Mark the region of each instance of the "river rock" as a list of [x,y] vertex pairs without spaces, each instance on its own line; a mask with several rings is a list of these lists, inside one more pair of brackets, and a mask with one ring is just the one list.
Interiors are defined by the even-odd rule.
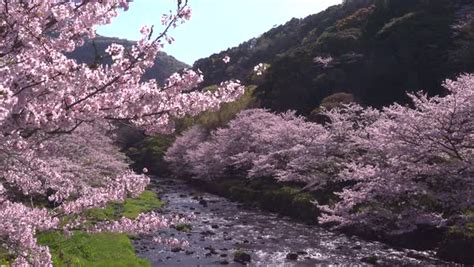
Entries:
[[201,199],[200,201],[199,199],[199,204],[205,207],[207,207],[207,201],[203,199]]
[[378,258],[375,256],[366,256],[368,257],[364,257],[359,260],[362,262],[367,263],[375,265],[378,263]]
[[182,249],[179,247],[173,247],[171,250],[171,252],[180,252]]
[[289,253],[286,255],[286,259],[288,260],[292,260],[294,261],[298,259],[298,254],[296,253]]
[[208,230],[204,231],[203,230],[200,234],[204,236],[209,236],[214,235],[216,234],[212,231]]
[[236,251],[234,254],[234,261],[237,262],[244,264],[249,263],[251,261],[251,257],[248,253],[240,251]]

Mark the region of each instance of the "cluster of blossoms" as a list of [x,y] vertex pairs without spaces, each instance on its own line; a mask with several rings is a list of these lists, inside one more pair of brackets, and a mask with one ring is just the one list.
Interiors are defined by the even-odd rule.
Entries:
[[230,62],[230,58],[227,54],[222,60],[225,64],[229,63]]
[[134,220],[124,217],[117,221],[101,223],[97,224],[92,231],[95,232],[104,232],[127,233],[136,235],[143,234],[150,234],[156,231],[157,229],[166,228],[170,226],[168,219],[156,213],[152,212],[151,213],[141,214]]
[[318,56],[313,59],[314,64],[315,63],[320,64],[323,68],[327,68],[334,60],[331,56],[325,57]]
[[[171,27],[175,28],[179,25],[177,24],[182,24],[184,23],[191,18],[192,13],[192,9],[188,6],[187,5],[187,0],[186,0],[184,4],[181,0],[178,0],[178,11],[174,13],[171,11],[167,14],[163,14],[161,20],[161,24],[167,28],[167,29]],[[163,37],[170,45],[174,40],[174,38],[168,35],[165,30]],[[151,28],[147,28],[146,30],[142,30],[142,33],[150,34]]]
[[51,256],[48,247],[38,245],[36,239],[35,235],[38,230],[47,230],[58,226],[59,220],[52,217],[50,211],[44,209],[34,208],[30,208],[18,203],[11,202],[0,197],[0,215],[1,221],[0,236],[3,247],[12,251],[17,252],[17,257],[15,264],[19,266],[28,266],[29,263],[35,266],[48,266],[51,262]]
[[267,69],[268,69],[269,65],[264,63],[260,63],[255,66],[254,66],[253,70],[257,76],[260,76],[264,74]]
[[136,219],[131,219],[124,217],[117,221],[107,222],[102,222],[94,225],[93,229],[89,229],[89,231],[94,232],[105,232],[126,233],[135,235],[146,234],[150,234],[155,233],[157,229],[166,228],[172,225],[188,222],[186,218],[177,216],[171,217],[165,217],[159,214],[154,212],[140,214]]
[[443,97],[438,96],[430,98],[422,94],[410,94],[414,107],[395,104],[380,111],[351,104],[324,112],[329,122],[323,125],[307,121],[291,112],[274,114],[262,109],[243,111],[224,128],[218,129],[208,135],[197,127],[184,132],[168,150],[165,158],[178,174],[185,170],[187,175],[202,179],[215,179],[225,177],[254,179],[260,177],[273,177],[280,181],[293,181],[306,183],[308,188],[320,188],[329,183],[338,183],[345,188],[338,193],[339,199],[329,205],[318,205],[325,212],[320,218],[321,223],[336,222],[340,226],[361,225],[388,233],[411,232],[421,226],[441,227],[446,223],[463,223],[473,219],[463,216],[474,204],[474,88],[474,75],[462,75],[456,80],[448,80],[443,84],[449,93]]
[[173,247],[181,247],[181,248],[190,246],[189,245],[189,242],[184,240],[180,240],[176,238],[169,238],[159,237],[155,237],[154,236],[153,241],[157,243],[162,244]]
[[[162,88],[155,80],[143,81],[142,76],[146,69],[153,65],[155,57],[162,47],[162,39],[170,41],[167,30],[188,19],[191,13],[186,1],[178,1],[176,12],[168,16],[162,33],[153,38],[152,28],[144,27],[141,31],[143,38],[129,49],[113,43],[105,52],[113,59],[111,65],[81,64],[64,56],[84,44],[85,40],[95,38],[95,26],[109,23],[118,13],[118,8],[128,8],[127,0],[105,1],[4,1],[0,3],[0,77],[0,205],[0,244],[16,256],[15,265],[51,266],[51,258],[47,248],[36,244],[35,232],[65,228],[58,223],[62,216],[79,214],[88,208],[104,206],[110,200],[118,201],[138,195],[148,183],[147,177],[130,172],[124,159],[113,146],[111,140],[105,136],[103,128],[111,121],[133,123],[150,133],[172,131],[174,119],[219,107],[220,103],[232,101],[243,93],[243,87],[236,81],[225,82],[215,92],[199,92],[195,87],[203,79],[200,73],[189,70],[173,75]],[[160,217],[139,217],[157,227],[165,226]],[[129,227],[130,222],[122,221],[122,230],[131,229],[139,233],[139,228]],[[149,229],[143,223],[137,222],[144,229]],[[47,205],[50,209],[36,208]]]

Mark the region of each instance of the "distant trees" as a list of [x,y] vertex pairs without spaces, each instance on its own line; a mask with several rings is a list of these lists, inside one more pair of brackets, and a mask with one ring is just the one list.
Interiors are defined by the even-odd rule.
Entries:
[[347,5],[360,6],[366,6],[373,3],[375,1],[373,0],[343,0],[343,5]]

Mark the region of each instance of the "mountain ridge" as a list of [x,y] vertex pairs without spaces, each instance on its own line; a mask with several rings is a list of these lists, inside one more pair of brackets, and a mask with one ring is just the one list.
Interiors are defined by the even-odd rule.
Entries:
[[[129,48],[137,42],[114,37],[107,37],[98,35],[97,37],[92,40],[87,40],[83,46],[77,48],[72,52],[67,55],[77,60],[78,62],[83,63],[91,64],[95,62],[96,52],[100,55],[105,55],[105,50],[110,44],[115,43],[122,45],[127,48]],[[180,61],[164,52],[159,52],[155,60],[155,65],[146,71],[143,77],[145,80],[152,79],[156,79],[159,83],[163,84],[166,79],[172,74],[185,68],[189,68],[190,66]],[[111,64],[111,58],[104,58],[101,64]]]
[[[409,103],[405,92],[422,90],[430,95],[443,94],[441,83],[445,78],[452,78],[460,73],[474,71],[474,19],[469,18],[469,11],[474,4],[467,0],[422,0],[406,1],[384,0],[347,0],[342,4],[333,6],[321,12],[302,19],[293,19],[237,46],[196,61],[193,66],[203,71],[205,79],[204,87],[229,79],[239,79],[248,84],[258,84],[256,94],[264,107],[277,111],[293,109],[303,114],[308,114],[321,103],[322,99],[334,93],[343,92],[353,94],[358,102],[377,107],[385,106],[394,102]],[[261,62],[269,64],[270,68],[263,77],[255,77],[252,67]],[[318,56],[327,57],[331,56],[335,60],[327,67],[321,67],[312,60]],[[232,60],[227,65],[221,60],[225,56],[229,56]],[[463,20],[462,26],[455,27]]]

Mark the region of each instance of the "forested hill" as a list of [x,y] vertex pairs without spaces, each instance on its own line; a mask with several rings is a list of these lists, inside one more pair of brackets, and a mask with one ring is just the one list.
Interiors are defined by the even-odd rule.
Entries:
[[[98,36],[92,41],[88,41],[69,55],[79,61],[78,62],[91,64],[95,62],[96,55],[105,55],[105,50],[110,44],[115,43],[122,45],[125,47],[131,47],[135,42],[123,39],[114,38],[108,37]],[[189,66],[186,64],[163,52],[160,52],[155,60],[155,65],[146,72],[143,79],[150,79],[154,78],[161,83],[173,73]],[[109,56],[100,61],[105,64],[111,64],[111,60]]]
[[[258,84],[257,94],[264,106],[279,111],[294,109],[302,113],[308,113],[317,106],[324,97],[339,92],[352,93],[359,102],[377,107],[395,102],[406,102],[405,92],[423,90],[431,94],[442,93],[440,82],[461,72],[474,72],[474,4],[473,0],[345,0],[344,4],[333,6],[322,12],[302,19],[294,19],[238,46],[195,62],[194,67],[203,70],[207,86],[226,79],[237,78],[248,84]],[[261,78],[253,75],[253,67],[260,62],[267,63],[271,66]],[[314,58],[319,56],[323,58],[332,57],[333,61],[326,66],[314,62]],[[226,54],[231,58],[231,62],[225,65],[222,59]]]

